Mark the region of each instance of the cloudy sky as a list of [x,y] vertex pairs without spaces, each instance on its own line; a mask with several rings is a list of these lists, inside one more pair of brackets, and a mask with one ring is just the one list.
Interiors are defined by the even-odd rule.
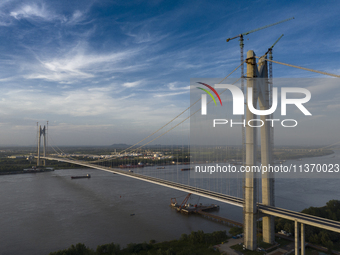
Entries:
[[[57,145],[109,145],[115,143],[135,143],[156,130],[188,107],[190,103],[190,78],[205,77],[224,77],[239,64],[239,44],[237,40],[226,42],[226,38],[269,24],[295,16],[295,19],[249,35],[245,39],[245,52],[251,48],[259,55],[263,54],[281,34],[285,35],[274,49],[274,59],[284,62],[333,73],[340,74],[339,60],[340,44],[340,1],[163,1],[135,1],[83,0],[79,1],[25,0],[1,0],[0,5],[0,129],[0,146],[11,145],[33,145],[36,138],[36,123],[44,124],[48,120],[51,143]],[[274,77],[308,78],[321,77],[320,75],[296,69],[274,65]],[[178,126],[171,137],[164,138],[162,142],[180,144],[187,136],[188,124]],[[339,108],[340,104],[334,105],[334,101],[322,104],[332,110]],[[319,93],[332,93],[333,85]],[[239,77],[239,72],[231,77]],[[184,114],[179,121],[189,115]],[[324,137],[331,141],[333,137]],[[321,90],[314,87],[316,92]]]

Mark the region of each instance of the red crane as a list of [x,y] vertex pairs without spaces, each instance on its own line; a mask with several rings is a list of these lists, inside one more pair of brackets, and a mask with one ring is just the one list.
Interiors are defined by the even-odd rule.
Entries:
[[180,210],[184,204],[185,205],[190,197],[191,195],[191,193],[189,193],[185,198],[179,207]]

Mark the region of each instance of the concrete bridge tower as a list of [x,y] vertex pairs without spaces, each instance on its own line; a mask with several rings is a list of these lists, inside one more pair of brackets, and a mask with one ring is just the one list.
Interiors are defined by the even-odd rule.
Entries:
[[[42,129],[41,124],[38,128],[38,153],[37,166],[40,166],[40,149],[41,141],[41,137],[42,135],[44,140],[43,145],[43,156],[46,157],[46,138],[47,130],[45,124],[43,128]],[[46,161],[44,159],[43,163],[44,167],[46,165]]]
[[[257,128],[252,126],[259,124],[251,121],[257,119],[257,115],[250,111],[248,107],[256,108],[258,100],[259,102],[260,110],[266,110],[270,109],[267,63],[264,57],[260,59],[257,67],[255,53],[251,50],[247,52],[247,101],[246,122],[246,167],[251,167],[257,164],[256,159],[256,152],[257,146],[256,142]],[[249,172],[245,174],[244,191],[245,200],[244,209],[244,243],[246,248],[254,251],[257,247],[257,202],[257,180],[254,173]],[[260,120],[261,124],[264,123],[261,127],[261,160],[262,166],[268,166],[272,161],[271,153],[272,151],[270,139],[270,135],[271,131],[270,122],[266,120],[268,115],[261,115]],[[266,205],[274,206],[274,179],[272,173],[267,173],[262,175],[262,203]],[[262,221],[263,225],[263,241],[269,243],[273,243],[275,235],[274,220],[274,216],[264,216]],[[248,94],[250,88],[253,92],[251,96]]]

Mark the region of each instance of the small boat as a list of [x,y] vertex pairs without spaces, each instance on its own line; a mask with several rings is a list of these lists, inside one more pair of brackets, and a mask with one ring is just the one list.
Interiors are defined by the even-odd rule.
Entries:
[[165,167],[157,167],[157,169],[165,169]]
[[134,216],[136,214],[132,213],[134,214],[130,214],[130,216]]
[[91,178],[91,176],[92,175],[88,174],[85,176],[71,176],[71,179],[75,179],[86,178]]
[[194,169],[192,168],[182,168],[181,171],[188,171]]
[[131,173],[133,173],[133,171],[131,170],[128,171]]

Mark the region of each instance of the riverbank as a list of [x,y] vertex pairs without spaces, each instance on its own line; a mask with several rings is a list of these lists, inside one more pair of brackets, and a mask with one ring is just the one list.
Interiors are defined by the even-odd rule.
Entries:
[[[274,151],[274,161],[291,160],[300,160],[303,158],[307,158],[327,156],[327,155],[334,154],[334,150],[325,150],[309,149],[287,148],[276,148]],[[28,168],[34,168],[35,162],[31,161],[21,158],[14,159],[10,158],[0,158],[0,175],[18,174],[27,173],[22,170]],[[47,161],[47,165],[57,170],[66,169],[79,169],[79,166],[68,163],[54,161],[52,162]],[[166,163],[157,162],[160,164],[149,164],[149,166],[169,165],[173,165],[173,163]],[[121,163],[117,162],[117,166],[113,164],[109,166],[116,167]],[[179,164],[187,164],[189,163],[183,162],[176,162]],[[233,155],[237,158],[236,154],[231,153],[229,157]],[[143,159],[139,161],[143,163]],[[232,158],[228,159],[236,160]],[[81,168],[87,168],[82,166]]]
[[32,168],[30,169],[25,169],[21,171],[4,172],[0,172],[0,175],[8,175],[25,174],[30,174],[35,173],[50,172],[55,170],[52,168]]
[[296,159],[299,160],[303,158],[320,157],[329,155],[334,154],[333,150],[326,149],[326,150],[321,149],[317,149],[291,148],[278,148],[274,150],[274,160],[292,160]]

